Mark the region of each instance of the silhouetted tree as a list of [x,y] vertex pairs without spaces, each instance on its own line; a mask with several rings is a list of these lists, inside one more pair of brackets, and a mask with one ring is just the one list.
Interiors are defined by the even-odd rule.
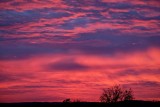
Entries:
[[122,101],[131,100],[133,100],[134,99],[132,89],[131,91],[131,87],[129,90],[126,90],[123,92]]
[[120,101],[133,100],[133,94],[131,89],[127,90],[122,89],[120,86],[121,85],[116,85],[110,88],[104,89],[103,88],[103,92],[101,96],[100,97],[100,101],[103,102],[109,103],[116,102]]
[[71,102],[70,98],[66,98],[68,99],[63,100],[63,103],[70,103]]

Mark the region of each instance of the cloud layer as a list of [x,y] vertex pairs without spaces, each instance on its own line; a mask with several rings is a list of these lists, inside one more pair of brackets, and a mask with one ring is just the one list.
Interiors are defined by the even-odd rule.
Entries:
[[43,1],[39,0],[1,0],[0,3],[0,79],[0,102],[49,101],[61,101],[67,98],[77,98],[87,101],[98,101],[103,88],[106,88],[115,84],[122,84],[123,87],[131,87],[134,91],[136,99],[150,100],[159,99],[160,87],[160,63],[159,59],[160,53],[160,12],[160,4],[159,0],[100,0],[47,0]]

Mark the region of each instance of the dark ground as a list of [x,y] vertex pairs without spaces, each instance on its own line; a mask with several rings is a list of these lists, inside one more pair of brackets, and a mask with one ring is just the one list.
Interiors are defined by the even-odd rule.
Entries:
[[55,102],[51,103],[47,102],[36,102],[30,103],[32,102],[28,103],[27,102],[25,103],[0,103],[0,107],[160,107],[160,100],[159,102],[143,101],[126,101],[124,102],[119,102],[110,104],[95,102],[81,102],[65,103]]

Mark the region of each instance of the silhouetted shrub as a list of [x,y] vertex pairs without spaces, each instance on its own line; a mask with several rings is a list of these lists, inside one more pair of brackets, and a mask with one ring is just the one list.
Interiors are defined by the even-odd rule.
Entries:
[[77,102],[78,103],[82,101],[78,99],[74,99],[76,100],[73,100],[73,102]]
[[100,100],[101,102],[112,103],[120,101],[133,100],[133,93],[131,89],[127,90],[122,89],[120,86],[121,85],[116,85],[110,88],[104,89],[103,88],[103,92],[101,96],[100,95]]

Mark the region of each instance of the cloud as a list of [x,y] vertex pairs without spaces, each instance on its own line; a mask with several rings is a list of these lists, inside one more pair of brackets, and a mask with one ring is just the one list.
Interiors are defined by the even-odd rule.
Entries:
[[[146,81],[148,80],[144,81],[142,80],[143,81],[138,81],[134,83],[135,82],[128,84],[123,84],[123,87],[128,88],[132,88],[133,91],[135,96],[142,100],[142,99],[151,100],[155,99],[155,100],[159,99],[159,94],[160,96],[159,91],[160,93],[159,89],[160,90],[159,86],[160,88],[160,82],[150,81]],[[146,90],[141,90],[141,89],[145,89]]]
[[[36,55],[51,54],[65,54],[63,53],[70,54],[76,54],[74,53],[93,55],[105,55],[114,56],[117,52],[124,53],[130,53],[140,51],[145,51],[153,47],[158,48],[160,47],[160,45],[159,41],[160,37],[158,36],[151,36],[147,37],[136,35],[137,36],[132,35],[128,36],[129,35],[125,35],[121,36],[117,34],[115,34],[111,31],[105,30],[103,31],[99,31],[92,33],[83,33],[76,37],[75,38],[62,36],[46,37],[45,36],[46,40],[45,40],[41,37],[36,37],[12,38],[0,37],[0,41],[4,42],[4,43],[9,41],[11,43],[4,45],[0,45],[1,50],[0,53],[0,59],[23,59],[31,57]],[[42,39],[44,40],[43,41],[52,40],[50,41],[55,41],[55,43],[50,42],[46,43],[47,42],[38,43],[28,43],[28,41],[34,41],[36,42],[37,39]],[[16,41],[19,44],[15,44]]]
[[[13,59],[24,59],[29,58],[36,55],[43,54],[49,54],[53,53],[54,54],[67,52],[67,50],[65,49],[63,49],[63,47],[59,45],[57,47],[56,44],[50,45],[52,44],[41,44],[35,45],[37,44],[32,44],[24,43],[20,42],[19,45],[17,44],[10,45],[0,46],[1,50],[2,50],[4,51],[0,51],[0,56],[1,54],[0,58],[1,60],[10,59],[10,60]],[[53,48],[54,46],[54,50]],[[61,47],[58,47],[59,46]]]
[[[25,79],[30,79],[36,77],[35,74],[31,74],[26,72],[22,73],[17,73],[17,70],[16,72],[15,70],[13,75],[9,70],[9,72],[5,69],[8,69],[4,66],[2,66],[0,70],[1,71],[0,76],[0,82],[1,84],[5,84],[9,83],[14,82],[15,84],[20,81],[23,82],[27,80]],[[2,65],[1,62],[0,65]]]
[[1,73],[0,76],[0,83],[13,81],[17,80],[18,79],[13,77],[15,76],[6,75],[8,74]]
[[16,0],[14,1],[6,0],[6,2],[2,2],[4,6],[0,8],[3,10],[7,10],[7,9],[9,10],[22,11],[36,9],[51,8],[59,8],[63,9],[68,7],[61,1],[63,0],[49,1],[50,0],[44,1],[28,0],[24,1],[20,1]]
[[31,22],[37,22],[41,19],[43,18],[46,19],[58,18],[70,16],[71,14],[64,12],[58,12],[48,9],[42,9],[40,10],[28,10],[20,12],[19,12],[12,10],[4,10],[0,12],[1,16],[0,15],[1,23],[0,21],[2,27],[3,26],[11,26],[17,24],[23,24]]
[[[147,75],[153,76],[156,75],[159,75],[159,68],[151,68],[149,67],[145,68],[141,66],[142,67],[138,66],[139,65],[133,65],[135,64],[129,65],[131,66],[124,64],[126,65],[121,65],[109,66],[108,68],[112,67],[110,68],[113,69],[119,69],[118,72],[113,73],[109,73],[111,74],[107,77],[112,78],[124,78],[130,76],[130,77],[134,77],[144,75],[148,76]],[[139,67],[141,68],[138,69],[135,68]]]
[[[147,81],[140,81],[142,82],[138,83],[138,85],[148,87],[159,87],[160,85],[160,83],[159,82]],[[135,82],[135,84],[136,84],[136,83]]]
[[60,71],[69,71],[67,72],[72,71],[80,71],[88,69],[89,67],[86,66],[82,64],[78,63],[71,59],[66,60],[58,61],[52,64],[50,64],[47,66],[49,70]]

